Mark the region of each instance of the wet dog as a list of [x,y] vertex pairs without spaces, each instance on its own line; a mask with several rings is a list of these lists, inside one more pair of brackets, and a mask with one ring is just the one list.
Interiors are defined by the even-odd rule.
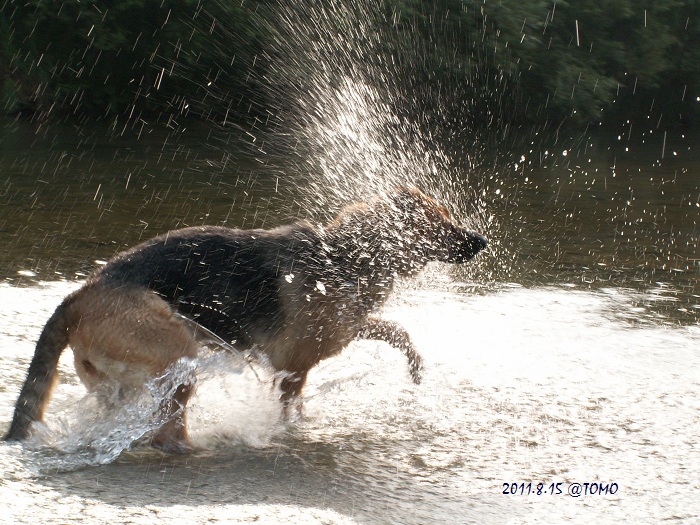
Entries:
[[[415,188],[402,188],[347,207],[325,228],[303,221],[269,230],[241,230],[208,226],[186,228],[166,233],[119,254],[90,276],[83,287],[67,297],[52,315],[41,334],[5,440],[22,440],[29,435],[32,422],[41,420],[55,380],[58,360],[65,346],[72,346],[77,374],[90,391],[110,380],[124,390],[141,388],[148,378],[161,374],[181,357],[196,357],[204,339],[213,335],[239,350],[253,349],[266,357],[275,370],[283,372],[280,387],[284,403],[299,397],[309,371],[319,362],[338,353],[355,338],[383,340],[405,353],[413,381],[420,382],[422,361],[404,328],[376,316],[377,309],[386,301],[396,277],[415,274],[431,261],[466,263],[487,245],[486,239],[455,224],[444,206]],[[166,421],[152,440],[153,445],[169,452],[185,452],[192,449],[187,434],[184,409],[192,389],[185,383],[176,389],[172,399],[163,404]]]

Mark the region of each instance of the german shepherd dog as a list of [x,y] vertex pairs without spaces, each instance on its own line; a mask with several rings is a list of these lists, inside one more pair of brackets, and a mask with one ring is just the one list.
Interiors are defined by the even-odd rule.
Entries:
[[[429,262],[466,263],[488,244],[486,238],[454,224],[445,206],[413,187],[403,187],[365,202],[348,205],[325,227],[299,222],[269,230],[243,230],[209,226],[184,228],[160,235],[119,254],[94,272],[80,289],[66,297],[50,318],[41,333],[5,440],[21,440],[29,436],[32,421],[40,421],[56,380],[58,359],[66,346],[72,346],[77,374],[90,391],[107,382],[115,383],[123,390],[142,388],[148,378],[157,376],[182,357],[196,357],[202,346],[202,336],[213,335],[239,350],[250,349],[265,356],[274,369],[281,372],[281,398],[286,404],[299,397],[310,369],[322,360],[335,355],[356,338],[382,340],[404,352],[414,383],[421,381],[422,360],[403,327],[375,316],[379,307],[386,301],[396,277],[415,274]],[[151,444],[168,452],[189,452],[192,448],[186,429],[185,408],[193,386],[182,383],[162,408],[167,421],[157,430]]]

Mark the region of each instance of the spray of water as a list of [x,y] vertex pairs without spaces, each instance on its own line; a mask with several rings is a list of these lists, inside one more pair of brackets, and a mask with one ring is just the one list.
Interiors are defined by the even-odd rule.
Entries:
[[273,63],[271,88],[289,97],[289,103],[280,108],[287,140],[293,140],[298,173],[306,177],[305,196],[313,215],[336,207],[338,202],[365,198],[371,194],[387,190],[393,186],[412,183],[432,191],[442,186],[436,180],[441,152],[436,144],[426,148],[416,123],[397,114],[396,109],[400,91],[399,81],[386,66],[381,47],[382,41],[379,31],[382,20],[379,8],[366,3],[316,2],[292,2],[288,8],[279,12],[276,25],[279,60]]
[[[485,110],[495,132],[479,133],[489,126],[478,121],[477,106],[501,107],[500,98],[504,86],[498,82],[476,83],[475,76],[481,74],[477,61],[463,66],[464,77],[456,80],[453,89],[432,78],[432,71],[445,56],[431,47],[430,40],[410,30],[411,22],[390,11],[383,2],[293,1],[274,7],[272,19],[260,21],[275,35],[268,76],[263,79],[271,100],[277,101],[276,117],[278,124],[272,137],[266,138],[266,161],[274,163],[275,154],[283,153],[279,190],[290,195],[287,201],[297,203],[293,215],[324,222],[344,204],[405,185],[415,185],[444,202],[460,222],[491,237],[491,254],[503,253],[492,204],[507,197],[493,181],[494,161],[483,153],[496,132],[503,138],[499,114]],[[492,257],[481,257],[478,273],[509,271],[510,259],[502,254],[495,265]]]
[[29,463],[39,472],[74,470],[85,466],[111,463],[123,453],[148,444],[154,433],[171,417],[163,414],[163,404],[171,400],[178,386],[184,384],[196,385],[197,389],[187,408],[188,427],[195,446],[202,449],[211,449],[222,444],[229,445],[239,443],[255,447],[266,447],[281,429],[281,411],[277,398],[279,393],[273,386],[273,377],[263,362],[252,362],[243,354],[229,354],[222,352],[210,352],[205,348],[197,359],[182,358],[169,367],[163,374],[148,381],[140,391],[126,394],[113,384],[105,384],[71,404],[56,417],[34,425],[34,433],[23,448],[29,456]]
[[197,365],[195,360],[183,358],[172,365],[163,375],[149,380],[140,391],[128,393],[119,390],[118,385],[105,383],[97,390],[85,396],[50,423],[36,423],[34,433],[25,447],[35,455],[33,463],[40,470],[69,470],[83,466],[110,463],[140,440],[146,438],[166,421],[161,404],[171,398],[180,384],[194,384]]

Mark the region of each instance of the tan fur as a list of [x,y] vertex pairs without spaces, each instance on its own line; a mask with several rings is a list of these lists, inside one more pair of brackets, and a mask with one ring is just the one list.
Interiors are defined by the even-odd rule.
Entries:
[[[181,357],[197,357],[199,345],[193,332],[165,301],[149,290],[141,288],[112,288],[94,284],[79,290],[67,308],[69,344],[73,350],[77,374],[88,390],[92,391],[105,382],[113,383],[125,394],[142,388],[146,381],[161,374]],[[181,385],[172,399],[163,403],[164,416],[173,416],[159,431],[153,439],[153,444],[169,452],[184,452],[192,449],[186,430],[184,408],[191,393],[190,385]]]

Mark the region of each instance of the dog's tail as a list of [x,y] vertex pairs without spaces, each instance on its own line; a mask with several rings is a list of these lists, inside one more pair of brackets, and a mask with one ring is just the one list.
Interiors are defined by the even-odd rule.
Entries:
[[26,439],[29,435],[31,423],[42,419],[45,407],[49,399],[57,378],[57,365],[62,352],[69,343],[68,329],[69,325],[67,312],[71,297],[67,297],[52,315],[43,329],[38,341],[26,378],[15,407],[14,417],[7,433],[3,439],[7,441],[14,441]]

